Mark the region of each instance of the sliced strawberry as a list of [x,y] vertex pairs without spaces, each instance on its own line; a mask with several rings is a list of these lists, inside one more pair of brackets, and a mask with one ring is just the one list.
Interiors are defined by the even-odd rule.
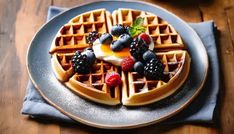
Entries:
[[124,58],[121,64],[122,70],[123,71],[131,71],[134,65],[135,61],[133,57],[129,56],[129,57]]
[[151,39],[149,35],[145,33],[141,33],[138,37],[142,39],[146,44],[150,44],[151,43]]
[[105,83],[106,83],[108,87],[115,87],[121,84],[122,82],[121,78],[119,74],[115,72],[109,72],[108,74],[107,72],[105,79]]

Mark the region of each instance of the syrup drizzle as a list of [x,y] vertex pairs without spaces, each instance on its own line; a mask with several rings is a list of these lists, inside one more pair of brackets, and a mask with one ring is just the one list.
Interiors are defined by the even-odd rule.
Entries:
[[120,58],[124,58],[130,56],[131,55],[129,49],[130,48],[123,48],[121,51],[115,52],[111,50],[110,45],[103,45],[103,43],[100,47],[101,51],[103,51],[103,54],[104,52],[106,56],[111,55],[113,55]]

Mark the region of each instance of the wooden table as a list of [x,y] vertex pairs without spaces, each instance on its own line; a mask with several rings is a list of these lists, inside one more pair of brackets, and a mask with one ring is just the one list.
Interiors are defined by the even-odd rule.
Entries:
[[[77,133],[81,134],[102,133],[114,133],[110,130],[106,131],[89,127],[82,125],[70,125],[63,123],[57,123],[38,120],[34,120],[20,114],[20,111],[26,90],[25,91],[28,79],[29,79],[26,68],[25,60],[27,48],[30,41],[36,32],[45,21],[47,13],[48,7],[52,5],[65,7],[69,7],[81,4],[90,1],[96,1],[94,0],[71,0],[67,1],[59,0],[0,0],[0,66],[0,134],[13,134],[17,133],[28,134],[32,134],[36,133],[41,134],[64,134]],[[218,51],[220,55],[221,74],[222,86],[222,94],[220,98],[221,106],[220,121],[218,121],[218,125],[213,126],[197,124],[173,125],[160,127],[152,126],[131,130],[114,131],[117,133],[154,133],[180,134],[201,133],[201,134],[208,133],[213,134],[218,133],[229,134],[234,133],[234,82],[233,84],[234,76],[234,16],[234,0],[153,0],[146,0],[169,10],[188,22],[200,22],[210,20],[214,20],[220,32],[218,36]]]

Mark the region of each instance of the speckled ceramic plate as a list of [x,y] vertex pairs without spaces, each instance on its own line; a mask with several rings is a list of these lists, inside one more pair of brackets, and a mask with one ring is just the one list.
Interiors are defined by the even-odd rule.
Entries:
[[[29,75],[34,84],[43,97],[52,105],[62,112],[75,120],[88,125],[101,128],[113,129],[119,129],[132,128],[144,126],[162,121],[174,115],[183,109],[197,96],[205,81],[207,73],[208,63],[208,59],[206,51],[200,39],[193,29],[182,20],[173,14],[162,8],[148,3],[123,1],[102,1],[100,2],[91,3],[76,7],[75,7],[60,14],[44,25],[37,33],[33,39],[28,50],[27,60],[27,64]],[[179,32],[188,48],[192,60],[190,72],[188,78],[183,87],[178,92],[167,98],[147,106],[132,108],[128,108],[124,106],[105,106],[94,103],[81,98],[72,92],[57,80],[52,70],[49,51],[50,45],[59,28],[75,16],[93,9],[97,9],[99,8],[105,8],[111,12],[118,8],[129,8],[147,11],[154,13],[170,23]]]

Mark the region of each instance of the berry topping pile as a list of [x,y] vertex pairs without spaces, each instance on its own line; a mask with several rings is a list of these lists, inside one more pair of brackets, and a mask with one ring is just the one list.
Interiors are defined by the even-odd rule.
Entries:
[[115,72],[109,72],[108,74],[107,72],[105,79],[105,83],[106,83],[108,87],[115,87],[121,84],[122,82],[121,78],[119,74]]
[[[87,40],[91,45],[95,40],[99,39],[100,45],[105,45],[105,46],[109,45],[111,50],[115,52],[121,51],[124,48],[129,48],[130,56],[123,58],[121,63],[121,67],[122,71],[127,72],[134,71],[141,75],[144,75],[147,79],[162,80],[164,79],[164,66],[160,60],[157,57],[155,53],[152,49],[152,38],[148,34],[144,33],[145,29],[143,25],[143,18],[137,18],[133,25],[134,26],[125,26],[121,24],[114,25],[111,29],[111,33],[104,33],[99,37],[98,32],[94,31],[90,32],[87,38]],[[92,65],[95,61],[96,57],[92,49],[93,48],[87,48],[82,52],[76,51],[75,55],[72,58],[72,65],[75,72],[80,73],[89,73]],[[106,73],[105,82],[108,87],[113,87],[117,86],[122,83],[120,75],[116,72]]]
[[74,72],[78,73],[85,74],[89,73],[92,65],[92,63],[93,65],[96,59],[95,55],[91,49],[86,49],[86,50],[82,52],[76,51],[73,57],[72,58],[72,66],[74,70]]
[[[111,50],[115,52],[120,51],[124,48],[127,47],[129,47],[133,39],[131,36],[132,35],[129,35],[128,31],[129,27],[128,26],[124,26],[120,24],[116,25],[114,25],[111,30],[111,34],[115,37],[117,38],[117,40],[113,40],[110,44],[110,46]],[[100,38],[100,39],[101,44],[103,39],[101,38]]]
[[[132,65],[133,62],[129,62],[130,65],[125,65],[126,64],[123,59],[122,68],[122,70],[125,71],[131,71],[130,66],[135,70],[138,74],[146,76],[147,79],[153,79],[160,80],[164,80],[164,76],[163,72],[164,70],[164,66],[160,60],[157,57],[154,51],[150,50],[148,45],[151,41],[149,35],[148,35],[145,33],[141,33],[138,37],[133,40],[130,46],[130,50],[129,50],[132,56],[135,60],[134,59],[134,65]],[[125,66],[129,67],[125,70]]]

